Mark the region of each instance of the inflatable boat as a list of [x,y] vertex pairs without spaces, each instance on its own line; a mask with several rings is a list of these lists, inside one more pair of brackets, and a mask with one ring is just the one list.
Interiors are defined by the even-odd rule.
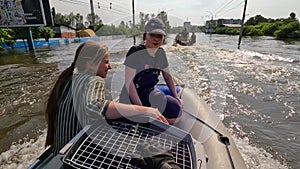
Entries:
[[[168,125],[150,118],[146,123],[139,123],[119,121],[112,121],[107,124],[98,124],[88,125],[61,150],[59,154],[54,156],[48,148],[29,168],[32,169],[79,168],[138,168],[165,169],[169,168],[196,169],[246,169],[246,165],[240,153],[233,140],[220,120],[213,110],[190,89],[181,86],[177,86],[177,90],[180,97],[184,101],[183,112],[181,117],[175,125]],[[156,87],[166,94],[171,94],[167,86],[162,84]]]

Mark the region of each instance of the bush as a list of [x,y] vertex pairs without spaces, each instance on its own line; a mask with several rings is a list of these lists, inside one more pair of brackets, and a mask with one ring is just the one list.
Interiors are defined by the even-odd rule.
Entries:
[[261,28],[261,29],[263,33],[263,35],[268,36],[274,36],[274,33],[277,29],[278,31],[279,25],[275,23],[262,23],[260,24]]
[[53,38],[55,34],[55,32],[52,28],[48,27],[43,27],[45,28],[41,29],[41,35],[48,43],[49,39],[49,38]]
[[286,25],[282,25],[279,29],[280,30],[275,31],[274,34],[276,39],[283,39],[287,38],[296,39],[300,39],[300,23],[297,21],[293,21],[295,22],[291,22]]
[[250,25],[252,26],[246,26],[243,31],[243,35],[246,36],[261,36],[265,34],[263,32],[259,25],[254,26]]
[[238,35],[240,31],[239,30],[235,28],[223,27],[218,27],[220,28],[216,28],[216,33],[219,34],[225,34],[234,35]]
[[3,44],[13,45],[15,42],[15,40],[13,36],[11,35],[13,31],[10,29],[0,28],[0,45]]

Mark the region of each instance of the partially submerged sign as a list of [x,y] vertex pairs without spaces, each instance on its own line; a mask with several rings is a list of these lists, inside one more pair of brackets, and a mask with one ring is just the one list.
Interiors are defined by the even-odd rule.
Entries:
[[52,25],[52,19],[50,9],[49,1],[47,0],[0,0],[0,27],[20,27],[39,26]]

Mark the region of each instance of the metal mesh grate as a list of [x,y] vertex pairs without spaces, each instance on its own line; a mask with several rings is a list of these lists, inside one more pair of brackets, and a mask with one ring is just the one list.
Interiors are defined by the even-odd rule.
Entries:
[[94,130],[88,133],[78,147],[73,146],[73,150],[68,152],[68,158],[64,158],[64,163],[75,168],[114,168],[118,169],[121,168],[130,169],[139,168],[130,164],[131,157],[139,143],[147,141],[153,143],[158,143],[163,146],[164,149],[169,149],[174,157],[177,164],[183,169],[188,169],[192,168],[191,155],[190,148],[191,141],[180,139],[173,135],[140,126],[123,123],[114,123],[112,126],[106,125],[99,126]]

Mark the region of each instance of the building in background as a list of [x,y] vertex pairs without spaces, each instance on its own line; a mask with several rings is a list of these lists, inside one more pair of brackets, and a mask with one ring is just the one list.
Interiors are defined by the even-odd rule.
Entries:
[[191,22],[187,21],[185,23],[184,21],[183,27],[186,28],[187,32],[191,32],[192,27]]
[[206,21],[205,28],[205,33],[213,33],[215,32],[215,28],[220,27],[225,27],[240,28],[242,23],[242,20],[240,19],[220,19],[216,20],[210,20]]

